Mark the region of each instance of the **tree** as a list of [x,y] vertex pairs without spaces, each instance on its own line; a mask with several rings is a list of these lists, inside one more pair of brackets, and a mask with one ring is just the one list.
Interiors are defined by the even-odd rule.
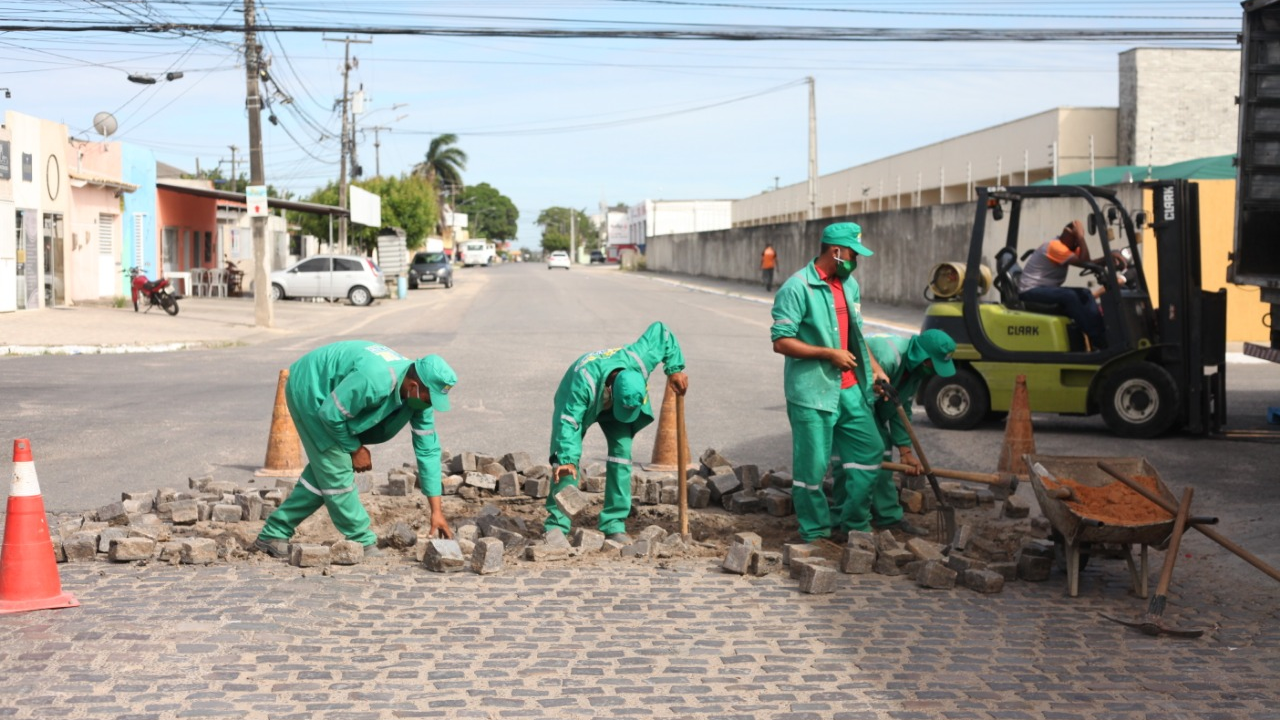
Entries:
[[437,136],[431,140],[423,161],[415,165],[412,171],[412,175],[426,179],[436,190],[437,207],[441,207],[445,204],[444,197],[462,189],[462,179],[461,172],[466,169],[467,154],[456,146],[457,136],[452,133],[446,133]]
[[[587,249],[599,247],[599,231],[583,210],[556,207],[544,209],[535,223],[543,228],[542,247],[547,252],[570,249],[570,234],[572,228],[576,233],[577,247]],[[573,229],[570,225],[577,225]],[[571,217],[576,219],[571,222]]]
[[467,213],[471,237],[494,240],[512,240],[516,238],[519,211],[511,200],[487,183],[481,183],[474,186],[466,187],[456,198],[454,211]]
[[[413,249],[421,247],[426,237],[436,225],[440,216],[434,189],[424,178],[408,175],[397,177],[377,177],[353,184],[381,197],[381,217],[383,227],[399,227],[405,231],[408,248]],[[327,216],[300,212],[296,219],[304,232],[326,240],[329,236],[329,220]],[[379,229],[352,224],[348,237],[351,243],[366,252],[374,248]],[[338,204],[338,190],[336,184],[332,182],[308,196],[306,201],[333,206]]]

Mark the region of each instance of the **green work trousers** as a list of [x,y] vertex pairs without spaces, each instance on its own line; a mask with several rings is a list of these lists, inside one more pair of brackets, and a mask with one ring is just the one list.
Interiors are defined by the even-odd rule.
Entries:
[[334,525],[346,538],[368,546],[376,543],[377,537],[370,529],[370,519],[358,496],[350,454],[335,445],[323,451],[318,450],[307,433],[302,431],[303,425],[297,423],[293,404],[289,403],[308,461],[299,481],[288,497],[267,520],[259,537],[268,540],[289,540],[299,525],[322,506],[326,507]]
[[[610,415],[601,415],[598,423],[605,435],[608,451],[604,505],[599,515],[598,529],[606,535],[626,532],[625,521],[631,510],[631,491],[632,469],[631,452],[632,438],[630,425],[618,422]],[[548,497],[545,506],[548,512],[548,517],[544,524],[544,530],[559,529],[567,535],[571,528],[571,518],[564,514],[555,503],[555,495],[567,485],[578,485],[579,479],[576,474],[553,482],[551,493]],[[579,463],[578,472],[583,471]]]
[[[807,408],[791,403],[787,405],[793,440],[793,503],[799,523],[800,535],[807,542],[854,530],[868,530],[870,526],[868,510],[872,488],[877,479],[885,446],[872,411],[859,386],[841,390],[837,411],[830,412]],[[836,472],[833,492],[834,512],[829,508],[823,487],[823,480],[833,452],[839,458],[842,472]]]

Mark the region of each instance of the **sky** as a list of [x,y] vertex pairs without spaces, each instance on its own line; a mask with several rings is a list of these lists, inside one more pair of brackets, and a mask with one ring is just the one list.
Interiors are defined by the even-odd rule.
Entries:
[[[542,231],[533,222],[544,208],[568,205],[594,214],[602,204],[634,204],[646,199],[737,199],[807,179],[809,133],[807,76],[815,79],[819,174],[824,174],[1060,106],[1117,106],[1119,53],[1136,46],[1232,47],[1241,22],[1239,3],[1180,0],[913,2],[891,0],[257,0],[257,23],[282,29],[258,35],[270,60],[266,89],[272,101],[262,125],[267,182],[302,197],[337,178],[344,37],[367,41],[349,45],[358,65],[350,74],[351,89],[365,91],[365,112],[356,118],[359,161],[367,176],[408,173],[438,133],[456,133],[468,159],[465,184],[489,183],[514,201],[521,213],[516,245],[537,248]],[[243,35],[231,31],[167,32],[70,31],[75,27],[183,23],[241,25],[245,0],[0,0],[0,86],[11,93],[0,107],[65,123],[74,137],[97,140],[92,117],[103,110],[117,117],[116,140],[150,148],[159,160],[192,171],[219,165],[228,176],[234,144],[240,172],[248,174]],[[938,30],[1051,31],[1049,40],[919,40],[919,33]],[[1212,32],[1214,37],[1063,40],[1079,30]],[[757,41],[624,37],[638,32],[680,34],[712,30],[739,35],[786,34],[799,39]],[[369,32],[405,28],[453,33],[405,36]],[[607,37],[560,37],[581,30],[604,31]],[[129,75],[159,78],[154,85],[135,84]]]

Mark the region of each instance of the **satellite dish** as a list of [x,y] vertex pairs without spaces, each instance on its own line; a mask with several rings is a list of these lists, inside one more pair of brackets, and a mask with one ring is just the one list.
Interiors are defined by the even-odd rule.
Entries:
[[107,137],[113,134],[118,128],[118,123],[111,113],[103,111],[96,114],[93,119],[93,128],[102,136]]

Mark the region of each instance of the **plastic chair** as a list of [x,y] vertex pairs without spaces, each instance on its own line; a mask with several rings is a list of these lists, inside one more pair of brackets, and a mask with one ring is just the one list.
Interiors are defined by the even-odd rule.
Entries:
[[192,288],[190,290],[193,297],[208,296],[208,281],[207,270],[200,268],[191,268],[190,272]]
[[225,271],[221,269],[210,269],[206,271],[208,278],[208,292],[210,297],[227,297],[227,286],[226,282]]

